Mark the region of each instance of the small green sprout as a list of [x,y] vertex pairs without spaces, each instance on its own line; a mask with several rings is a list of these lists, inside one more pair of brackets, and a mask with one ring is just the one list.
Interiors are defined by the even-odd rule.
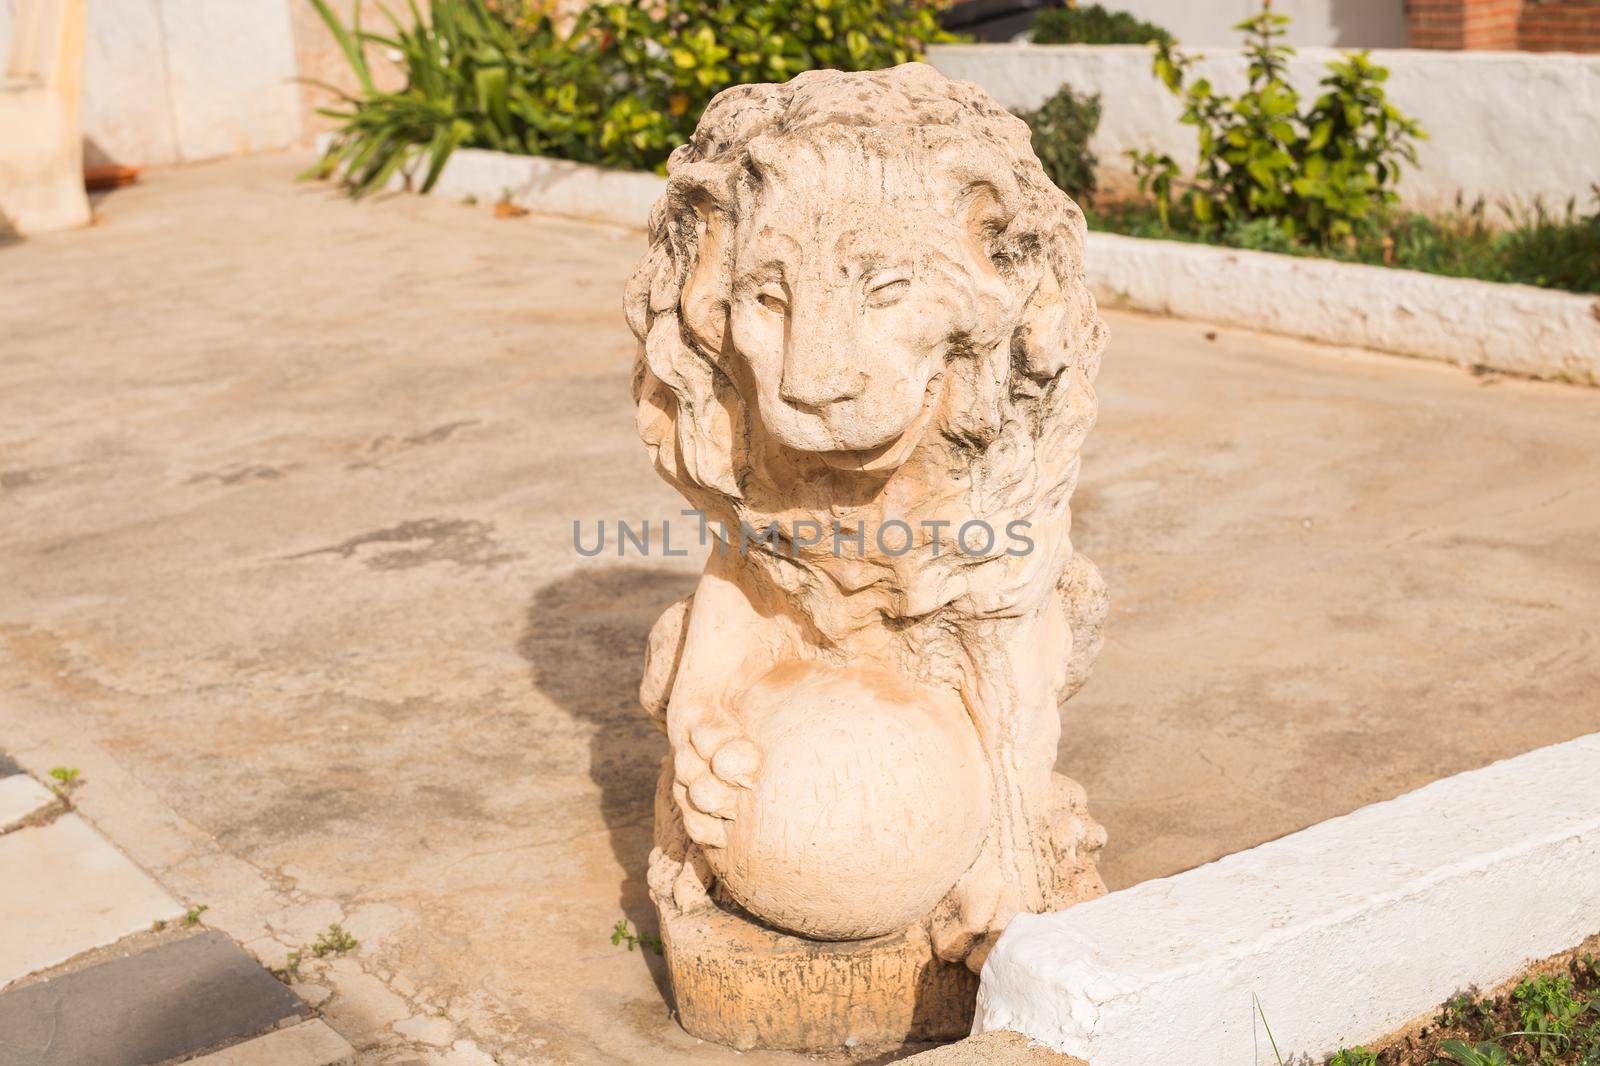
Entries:
[[625,944],[631,953],[637,947],[651,951],[658,956],[664,953],[663,941],[658,937],[647,934],[635,934],[629,930],[628,921],[624,918],[618,920],[611,934],[610,941],[615,947]]

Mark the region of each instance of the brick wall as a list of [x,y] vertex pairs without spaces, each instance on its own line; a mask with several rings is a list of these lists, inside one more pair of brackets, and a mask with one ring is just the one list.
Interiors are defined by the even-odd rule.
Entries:
[[1600,0],[1530,0],[1523,5],[1519,31],[1519,47],[1525,50],[1544,51],[1600,52]]
[[1600,0],[1405,0],[1411,47],[1419,48],[1470,50],[1512,50],[1600,52]]

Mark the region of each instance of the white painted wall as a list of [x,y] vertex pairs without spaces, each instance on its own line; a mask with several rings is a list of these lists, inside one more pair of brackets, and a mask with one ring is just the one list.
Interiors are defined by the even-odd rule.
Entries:
[[[300,134],[300,113],[289,5],[296,0],[90,0],[85,67],[84,133],[87,163],[157,164],[183,162],[285,147],[295,142]],[[8,43],[13,14],[18,4],[40,0],[0,0],[0,53]]]
[[[1404,48],[1408,43],[1407,27],[1402,0],[1274,0],[1273,11],[1292,17],[1286,40],[1293,46],[1334,46],[1360,48]],[[1108,7],[1124,10],[1166,28],[1187,46],[1236,46],[1240,37],[1231,27],[1260,10],[1260,0],[1102,0]]]
[[[1423,210],[1448,209],[1459,191],[1470,197],[1525,202],[1536,195],[1561,204],[1571,195],[1588,202],[1592,184],[1600,181],[1600,55],[1391,50],[1373,52],[1373,59],[1391,71],[1387,89],[1394,104],[1420,121],[1430,138],[1419,145],[1419,166],[1403,174],[1399,189],[1404,202]],[[1008,109],[1034,108],[1064,84],[1101,95],[1103,116],[1092,146],[1101,160],[1103,187],[1126,190],[1132,185],[1128,149],[1167,151],[1187,169],[1195,159],[1195,130],[1179,123],[1180,103],[1151,75],[1149,50],[1142,46],[1048,46],[1004,44],[935,46],[929,61],[948,76],[977,82]],[[1206,49],[1195,75],[1210,78],[1219,91],[1236,92],[1244,86],[1246,64],[1235,49]],[[1290,77],[1304,94],[1315,94],[1327,62],[1343,54],[1334,49],[1306,48],[1291,61]]]

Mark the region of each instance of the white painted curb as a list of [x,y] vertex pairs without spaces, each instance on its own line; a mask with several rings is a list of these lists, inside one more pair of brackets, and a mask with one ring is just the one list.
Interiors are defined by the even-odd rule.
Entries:
[[1152,240],[1091,232],[1086,258],[1089,280],[1098,300],[1109,305],[1274,332],[1327,343],[1358,347],[1583,384],[1600,384],[1600,296],[1447,277],[1407,270],[1172,241]]
[[[1544,378],[1600,385],[1600,297],[1439,276],[1411,271],[1178,242],[1141,239],[1091,232],[1086,260],[1089,280],[1099,300],[1108,305],[1268,331],[1326,343],[1352,346]],[[451,155],[432,194],[493,204],[505,199],[531,211],[642,229],[667,182],[655,174],[613,170],[561,160],[462,148]],[[404,188],[404,178],[397,177],[391,187]]]
[[508,200],[533,212],[563,216],[635,228],[645,227],[652,205],[665,191],[665,179],[652,173],[615,170],[551,158],[513,155],[480,149],[459,149],[450,156],[431,194],[451,198],[474,197],[481,202],[492,203]]
[[1470,984],[1489,987],[1512,976],[1527,962],[1577,945],[1600,926],[1600,734],[1594,734],[1456,776],[1173,877],[1150,881],[1061,912],[1015,918],[983,967],[974,1032],[1012,1030],[1098,1066],[1143,1066],[1173,1062],[1223,1066],[1275,1061],[1254,1006],[1258,999],[1283,1057],[1305,1053],[1315,1057],[1381,1037]]

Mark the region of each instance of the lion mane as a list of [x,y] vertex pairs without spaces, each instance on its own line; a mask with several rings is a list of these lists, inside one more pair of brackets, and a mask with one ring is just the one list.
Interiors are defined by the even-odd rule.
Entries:
[[[1006,339],[976,356],[990,365],[974,368],[975,407],[948,405],[964,424],[938,426],[957,441],[981,449],[991,445],[1008,423],[1023,424],[1037,442],[1048,430],[1050,409],[1073,408],[1072,428],[1079,437],[1093,417],[1092,383],[1108,336],[1084,279],[1082,252],[1086,229],[1081,209],[1049,181],[1031,150],[1029,128],[970,83],[951,81],[919,62],[844,76],[835,71],[806,72],[782,85],[743,85],[721,92],[707,108],[691,141],[671,154],[667,192],[654,206],[649,221],[650,249],[629,280],[624,303],[628,322],[641,344],[633,378],[639,429],[662,475],[692,499],[718,511],[743,497],[749,400],[738,395],[726,360],[738,357],[721,346],[731,291],[732,230],[770,183],[783,180],[782,163],[800,145],[867,130],[887,133],[872,145],[909,141],[934,164],[937,157],[959,158],[946,177],[962,185],[960,198],[984,201],[972,217],[1010,294]],[[1077,441],[1054,440],[1051,445],[1075,454]]]

